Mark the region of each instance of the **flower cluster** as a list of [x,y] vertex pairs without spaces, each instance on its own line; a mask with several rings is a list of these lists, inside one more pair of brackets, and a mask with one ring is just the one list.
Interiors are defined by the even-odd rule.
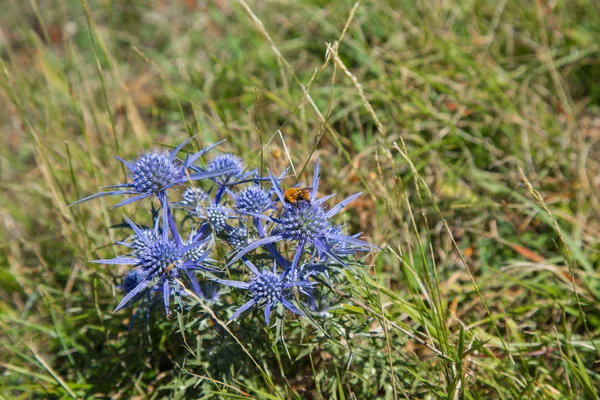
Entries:
[[[239,157],[227,153],[217,155],[201,166],[201,157],[220,143],[212,145],[192,154],[181,155],[189,140],[170,151],[154,151],[140,155],[136,160],[129,162],[117,157],[129,170],[128,183],[104,187],[102,191],[72,204],[106,196],[127,195],[131,196],[113,206],[117,207],[145,199],[155,199],[162,211],[153,214],[151,227],[141,226],[124,217],[133,234],[127,240],[116,242],[129,250],[126,254],[112,259],[94,260],[95,263],[131,266],[119,288],[126,293],[116,308],[115,312],[137,301],[146,306],[147,317],[152,305],[161,302],[169,315],[172,298],[183,308],[186,295],[191,292],[209,302],[219,301],[219,290],[225,286],[246,291],[248,300],[234,311],[230,320],[253,308],[263,308],[265,321],[269,325],[272,311],[286,309],[301,317],[314,302],[317,274],[326,273],[335,265],[345,267],[355,253],[378,249],[354,235],[344,235],[342,226],[335,224],[333,217],[361,194],[354,194],[329,209],[325,204],[333,195],[318,198],[319,180],[319,162],[315,164],[311,188],[281,188],[286,171],[277,177],[270,172],[264,179],[256,171],[248,170]],[[229,260],[213,260],[209,258],[212,250],[222,242],[232,251]],[[228,279],[233,275],[246,276],[246,268],[250,275],[243,281]],[[179,202],[170,198],[178,192],[182,193]],[[184,240],[178,229],[190,231]],[[182,216],[179,228],[175,218],[178,214]]]

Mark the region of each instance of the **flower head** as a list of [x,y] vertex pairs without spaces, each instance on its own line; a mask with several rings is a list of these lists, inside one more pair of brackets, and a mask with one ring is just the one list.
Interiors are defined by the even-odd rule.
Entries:
[[253,276],[250,282],[249,291],[254,299],[263,300],[270,303],[277,301],[281,296],[284,289],[283,283],[279,276],[273,271],[267,270]]
[[181,182],[184,177],[185,171],[183,164],[166,152],[162,151],[155,151],[141,155],[135,162],[130,164],[130,172],[129,176],[133,190],[142,194],[153,194],[160,193],[169,188]]
[[192,231],[188,240],[184,244],[184,246],[191,246],[191,248],[183,255],[186,259],[195,263],[203,262],[207,257],[210,252],[210,248],[206,245],[198,246],[193,246],[195,242],[196,232]]
[[[152,286],[153,285],[149,284],[146,291],[140,294],[135,298],[142,298],[140,304],[134,313],[129,325],[129,329],[130,331],[137,316],[142,310],[145,310],[145,314],[146,326],[150,319],[150,313],[155,306],[159,305],[163,296],[164,296],[163,286],[160,282]],[[125,294],[132,292],[138,285],[144,281],[146,275],[141,268],[134,268],[127,273],[119,287]],[[181,291],[178,282],[174,282],[174,284],[170,286],[169,296],[187,296],[186,291]]]
[[127,294],[115,309],[115,312],[128,305],[143,294],[162,287],[165,310],[169,314],[169,303],[171,295],[179,296],[179,280],[187,278],[197,292],[197,283],[194,272],[198,270],[212,270],[203,264],[204,259],[208,256],[208,252],[202,253],[196,257],[191,257],[189,253],[205,245],[209,238],[191,243],[184,244],[176,230],[172,237],[167,236],[169,231],[163,222],[162,234],[157,223],[151,234],[137,226],[125,216],[126,221],[135,233],[135,237],[131,243],[118,242],[127,246],[132,250],[130,257],[124,256],[119,256],[113,259],[92,261],[96,263],[124,265],[134,265],[134,269],[128,275],[123,284],[123,289],[127,291]]
[[[134,268],[127,273],[118,287],[122,292],[128,293],[135,289],[135,287],[145,279],[145,275],[141,268]],[[154,292],[158,293],[160,291],[158,287],[155,286],[147,291],[146,299],[145,297],[134,313],[129,324],[129,330],[131,330],[138,314],[144,309],[147,323],[149,322],[151,309],[153,305],[153,294]]]
[[134,237],[130,245],[133,251],[133,255],[136,256],[145,252],[148,248],[147,243],[153,243],[159,240],[159,234],[156,230],[152,229],[144,228],[140,228],[141,234]]
[[242,248],[248,244],[248,231],[246,226],[240,224],[237,228],[232,229],[229,233],[227,240],[230,245],[236,249]]
[[118,287],[126,293],[131,291],[141,282],[145,279],[145,274],[141,268],[133,268],[127,273],[123,279],[122,284]]
[[[244,312],[256,305],[265,305],[264,314],[267,325],[270,323],[270,315],[273,308],[280,304],[294,313],[300,315],[304,315],[290,300],[293,296],[292,286],[294,286],[288,276],[276,273],[276,265],[274,265],[272,270],[267,270],[259,271],[255,265],[247,260],[243,260],[251,271],[253,275],[249,282],[245,282],[217,279],[217,282],[230,286],[242,289],[248,290],[251,297],[249,301],[235,311],[229,321],[236,319]],[[303,294],[308,294],[312,284],[310,281],[298,280],[295,284]]]
[[191,187],[189,187],[184,191],[181,202],[173,203],[178,206],[188,208],[197,206],[199,203],[204,201],[208,199],[208,195],[200,189]]
[[[214,202],[219,204],[228,187],[251,181],[264,180],[256,176],[256,170],[245,171],[245,166],[240,158],[229,153],[225,153],[217,156],[210,161],[205,167],[200,167],[194,165],[190,166],[193,170],[199,173],[211,174],[215,174],[219,171],[227,171],[216,175],[211,179],[217,184],[217,189],[214,195]],[[254,175],[250,181],[249,178]]]
[[[193,162],[205,153],[222,142],[207,147],[181,161],[176,158],[177,154],[191,139],[189,139],[170,152],[154,151],[141,155],[137,160],[130,162],[116,156],[129,170],[128,182],[106,187],[114,190],[100,192],[75,202],[72,205],[100,197],[119,195],[133,195],[117,204],[113,208],[121,206],[153,196],[157,197],[166,208],[167,200],[166,193],[168,189],[187,181],[188,176],[186,172]],[[214,169],[210,171],[202,171],[190,174],[190,179],[197,180],[214,177],[232,172],[232,170],[224,169]]]
[[321,206],[303,202],[291,207],[285,207],[282,214],[278,219],[278,225],[277,230],[285,240],[302,241],[311,241],[311,240],[324,237],[330,228],[330,224],[328,216]]
[[244,188],[235,198],[235,209],[239,212],[252,215],[253,214],[261,214],[269,209],[274,208],[274,204],[271,198],[271,194],[260,186],[258,185],[253,185]]
[[229,170],[230,172],[226,176],[233,176],[241,174],[244,168],[244,164],[240,158],[229,153],[224,153],[212,159],[207,166],[206,170],[209,171]]
[[273,187],[282,205],[282,213],[276,218],[272,218],[276,226],[272,231],[270,235],[262,237],[242,249],[228,262],[227,267],[251,251],[261,246],[270,246],[277,241],[293,241],[298,243],[295,255],[289,269],[284,274],[291,271],[292,281],[294,281],[301,256],[306,248],[315,251],[320,258],[329,258],[340,264],[346,266],[340,256],[348,253],[337,254],[337,250],[345,243],[355,246],[357,250],[376,248],[366,242],[355,237],[341,234],[338,230],[332,229],[331,218],[362,193],[352,195],[327,211],[323,206],[324,202],[332,197],[332,195],[317,199],[319,164],[317,160],[315,167],[312,185],[311,200],[307,202],[299,202],[295,204],[285,203],[284,194],[277,179],[270,173],[269,174]]
[[234,210],[221,206],[217,205],[209,206],[204,206],[199,204],[192,210],[188,211],[189,215],[197,217],[206,220],[214,232],[218,233],[222,231],[227,230],[230,228],[227,222]]

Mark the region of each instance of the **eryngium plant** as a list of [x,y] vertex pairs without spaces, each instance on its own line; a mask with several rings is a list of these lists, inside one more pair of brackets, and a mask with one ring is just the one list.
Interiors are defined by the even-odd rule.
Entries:
[[[379,249],[354,235],[346,235],[342,226],[335,223],[333,217],[361,194],[354,194],[328,209],[326,203],[333,195],[319,196],[319,161],[316,162],[311,186],[303,197],[290,202],[281,184],[286,172],[277,177],[268,171],[268,178],[263,178],[255,171],[248,171],[240,158],[228,153],[214,156],[206,165],[199,164],[200,157],[219,144],[211,145],[193,154],[178,158],[188,140],[169,152],[156,150],[143,154],[135,161],[129,162],[117,157],[130,171],[128,183],[105,187],[113,190],[99,192],[72,204],[105,196],[132,195],[116,207],[147,198],[155,200],[163,211],[152,220],[151,228],[145,228],[124,217],[133,234],[130,238],[116,243],[129,248],[129,253],[110,259],[92,261],[96,263],[129,266],[119,287],[125,293],[114,312],[137,302],[146,308],[147,321],[151,307],[161,299],[166,313],[170,313],[171,299],[175,299],[181,312],[186,312],[187,293],[192,292],[208,304],[224,302],[228,297],[219,295],[221,287],[245,292],[246,300],[241,304],[228,304],[220,309],[230,310],[229,320],[237,319],[246,311],[262,308],[265,324],[270,325],[272,312],[279,309],[278,318],[283,317],[285,310],[297,318],[305,317],[314,307],[319,285],[323,281],[331,282],[328,275],[337,268],[348,266],[358,253]],[[229,259],[213,260],[208,258],[221,243],[233,253]],[[187,241],[182,239],[179,229],[188,231]]]

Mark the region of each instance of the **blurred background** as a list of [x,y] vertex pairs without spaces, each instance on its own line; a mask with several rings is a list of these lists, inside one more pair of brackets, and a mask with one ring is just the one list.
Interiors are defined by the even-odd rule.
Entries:
[[[2,0],[0,4],[0,215],[0,396],[7,398],[211,398],[596,398],[599,381],[600,143],[600,6],[595,0],[479,1],[274,1]],[[234,330],[267,373],[264,377],[231,337],[221,332],[200,312],[186,317],[184,333],[173,319],[156,312],[148,329],[141,324],[128,333],[131,312],[110,314],[121,295],[117,287],[122,270],[89,264],[88,260],[114,257],[121,213],[148,218],[143,206],[110,211],[113,202],[105,199],[68,209],[70,203],[126,177],[114,154],[130,160],[152,147],[175,146],[192,135],[199,147],[227,138],[223,149],[240,155],[251,168],[260,168],[261,152],[266,166],[277,173],[290,166],[299,179],[308,182],[316,158],[321,159],[322,193],[336,193],[338,200],[358,191],[366,193],[339,220],[385,249],[367,260],[360,276],[346,274],[344,293],[330,293],[332,312],[319,329],[293,322],[283,339],[259,324],[248,323]]]

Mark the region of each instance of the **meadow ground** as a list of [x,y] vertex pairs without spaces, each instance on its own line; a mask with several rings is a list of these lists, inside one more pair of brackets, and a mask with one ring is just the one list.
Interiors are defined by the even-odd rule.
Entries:
[[[4,0],[0,20],[0,168],[2,191],[0,198],[0,398],[289,398],[342,399],[393,398],[597,398],[600,381],[600,7],[595,0],[481,1],[287,1],[216,1]],[[338,220],[384,249],[336,275],[336,285],[321,295],[327,311],[314,316],[310,324],[287,313],[284,326],[268,330],[259,312],[221,329],[197,303],[190,312],[166,317],[159,308],[145,327],[141,318],[127,331],[134,308],[111,314],[122,295],[117,287],[124,268],[91,264],[87,260],[112,257],[120,251],[111,244],[124,233],[110,227],[121,222],[122,213],[146,218],[148,202],[111,212],[112,198],[67,208],[73,201],[126,177],[114,154],[130,160],[151,147],[173,146],[191,136],[199,146],[227,138],[222,148],[240,154],[253,169],[264,165],[277,172],[292,164],[299,179],[308,181],[317,157],[322,165],[320,193],[336,193],[338,199],[359,191],[365,192]],[[221,296],[216,313],[224,319],[233,295]]]

